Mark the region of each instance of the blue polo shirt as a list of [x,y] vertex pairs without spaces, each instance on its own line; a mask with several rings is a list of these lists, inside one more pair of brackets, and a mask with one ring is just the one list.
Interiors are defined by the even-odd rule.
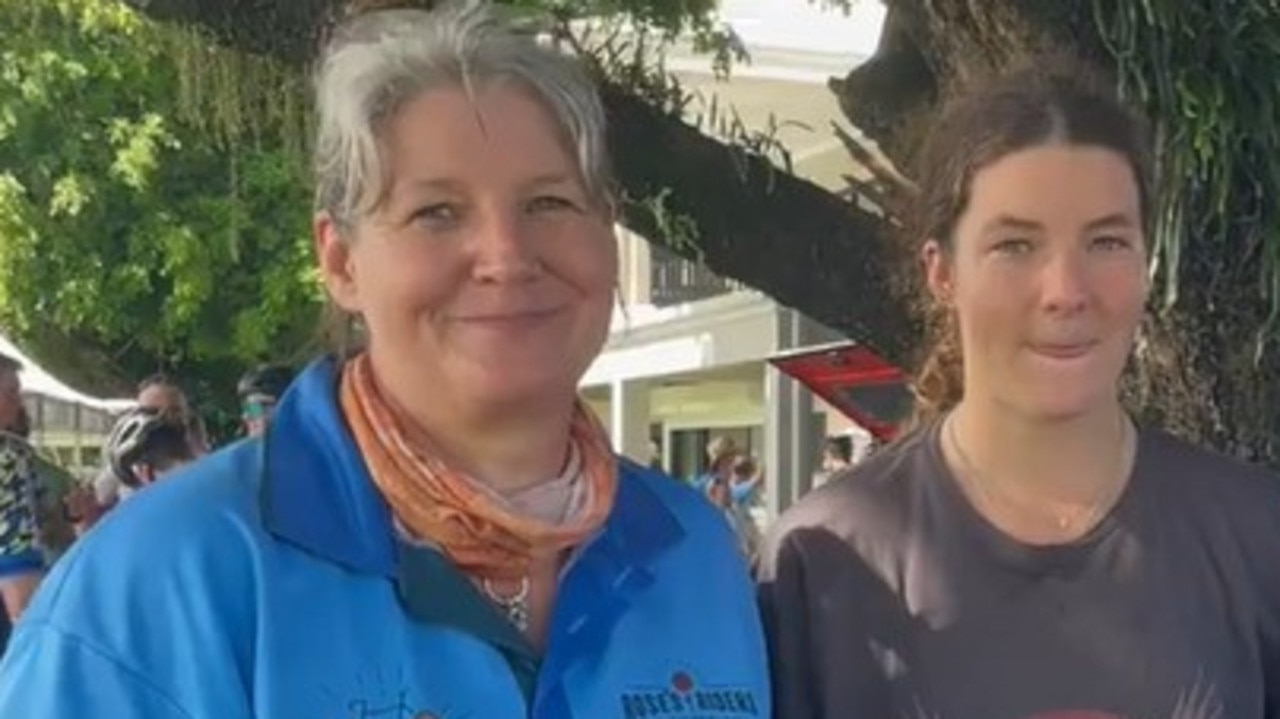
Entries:
[[624,462],[614,510],[601,531],[574,554],[563,575],[545,654],[540,656],[441,554],[397,541],[388,508],[374,488],[336,406],[336,364],[324,359],[305,370],[282,400],[268,435],[218,452],[143,492],[107,517],[56,566],[17,628],[0,672],[0,717],[59,719],[433,719],[532,717],[551,719],[725,719],[770,716],[765,651],[751,584],[725,520],[697,494],[650,470]]

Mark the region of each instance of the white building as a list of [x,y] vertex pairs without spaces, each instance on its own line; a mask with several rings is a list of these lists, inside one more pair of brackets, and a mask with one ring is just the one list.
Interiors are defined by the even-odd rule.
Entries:
[[[809,488],[824,436],[846,432],[865,442],[867,434],[796,382],[771,367],[767,359],[788,350],[840,340],[835,333],[755,292],[739,287],[628,232],[620,231],[621,299],[608,345],[583,379],[584,394],[608,425],[621,453],[643,462],[650,460],[654,444],[660,448],[662,466],[685,479],[703,470],[706,441],[717,435],[728,434],[762,461],[768,482],[765,502],[773,515]],[[826,82],[830,76],[843,76],[873,51],[885,11],[879,3],[863,0],[849,17],[804,0],[726,0],[720,12],[747,44],[753,62],[735,67],[729,82],[716,81],[706,57],[673,57],[667,62],[687,88],[707,98],[714,94],[720,107],[732,106],[747,126],[766,127],[772,114],[778,123],[796,122],[780,130],[777,137],[791,150],[794,172],[835,191],[843,187],[842,175],[852,171],[850,158],[829,128],[843,118]]]

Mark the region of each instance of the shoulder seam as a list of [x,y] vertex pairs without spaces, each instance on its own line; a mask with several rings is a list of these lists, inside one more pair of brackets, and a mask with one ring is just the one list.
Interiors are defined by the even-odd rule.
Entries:
[[63,641],[97,657],[118,670],[136,684],[155,696],[173,709],[177,715],[186,719],[194,719],[193,715],[186,711],[177,700],[143,675],[141,671],[130,666],[121,659],[97,644],[78,634],[54,625],[48,618],[33,622],[24,628],[25,631],[47,631]]

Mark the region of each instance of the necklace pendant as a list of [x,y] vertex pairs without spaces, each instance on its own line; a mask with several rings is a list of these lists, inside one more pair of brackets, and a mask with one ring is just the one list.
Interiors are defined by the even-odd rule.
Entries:
[[528,631],[529,621],[529,614],[527,605],[523,602],[517,602],[505,608],[508,619],[519,631],[524,632]]
[[487,597],[521,633],[527,632],[529,625],[529,606],[530,580],[527,576],[521,578],[519,586],[509,594],[503,594],[495,589],[492,581],[486,578],[481,581],[481,588]]

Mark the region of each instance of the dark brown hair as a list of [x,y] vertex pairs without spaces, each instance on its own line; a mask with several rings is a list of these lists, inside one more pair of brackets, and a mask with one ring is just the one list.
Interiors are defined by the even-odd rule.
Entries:
[[[919,187],[912,216],[911,236],[919,243],[936,239],[945,254],[951,252],[955,225],[969,204],[972,181],[977,172],[1011,153],[1049,144],[1083,145],[1111,150],[1125,158],[1131,166],[1138,192],[1143,225],[1146,231],[1150,214],[1151,161],[1149,138],[1145,123],[1125,107],[1092,70],[1055,59],[1051,59],[991,80],[985,87],[962,94],[947,105],[918,156],[917,178]],[[932,348],[919,369],[913,388],[916,402],[914,423],[928,421],[953,408],[963,396],[963,354],[952,312],[929,301],[926,325]]]
[[23,368],[22,364],[19,360],[4,353],[0,353],[0,372],[11,372],[15,373],[20,372]]
[[181,393],[181,389],[177,381],[165,372],[158,372],[146,377],[137,384],[137,392],[140,393],[152,387],[171,388]]

